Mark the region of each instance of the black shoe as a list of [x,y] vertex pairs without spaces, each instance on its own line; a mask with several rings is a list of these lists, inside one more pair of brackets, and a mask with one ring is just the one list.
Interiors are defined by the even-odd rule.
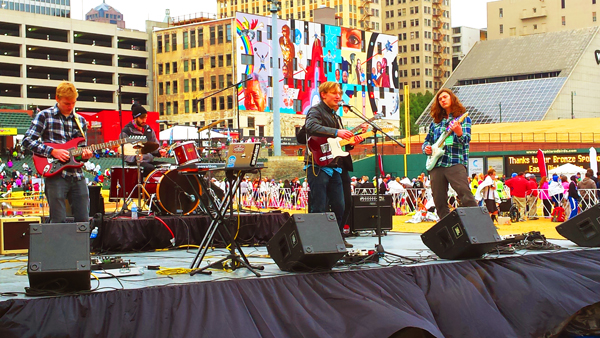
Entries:
[[344,244],[346,248],[353,248],[353,245],[349,243],[345,240],[344,239]]

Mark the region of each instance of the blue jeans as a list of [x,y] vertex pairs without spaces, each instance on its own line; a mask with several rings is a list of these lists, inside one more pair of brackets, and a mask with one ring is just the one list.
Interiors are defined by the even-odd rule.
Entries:
[[59,174],[45,179],[45,192],[50,211],[50,223],[66,223],[66,205],[65,200],[68,199],[73,213],[75,222],[89,222],[89,194],[85,179],[79,180],[73,177],[68,176],[64,178]]
[[335,171],[331,177],[319,168],[309,166],[307,169],[307,180],[310,188],[309,197],[309,213],[323,213],[331,210],[335,214],[340,230],[343,230],[344,201],[343,188],[341,174]]

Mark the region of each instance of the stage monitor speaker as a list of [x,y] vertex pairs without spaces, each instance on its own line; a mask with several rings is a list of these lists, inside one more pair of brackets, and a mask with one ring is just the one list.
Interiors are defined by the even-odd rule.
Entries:
[[49,223],[45,224],[30,224],[30,242],[28,262],[28,274],[30,286],[29,292],[33,294],[40,291],[69,292],[75,291],[90,290],[91,286],[90,276],[90,231],[88,223]]
[[596,204],[578,215],[562,223],[556,227],[557,232],[564,237],[582,247],[600,247],[600,204]]
[[102,186],[88,186],[89,192],[89,216],[92,217],[97,213],[105,214],[104,199],[101,193]]
[[485,207],[467,207],[456,209],[442,219],[431,228],[421,235],[423,243],[439,257],[445,259],[463,259],[478,258],[493,249],[501,239]]
[[292,215],[267,244],[268,253],[282,271],[299,271],[330,270],[347,252],[334,213],[298,214]]
[[28,217],[4,217],[0,218],[0,254],[24,254],[28,252],[30,238],[29,231],[29,225],[32,223],[40,223],[40,217],[26,216]]
[[[352,198],[351,227],[351,231],[356,231],[375,230],[377,227],[377,218],[378,214],[377,209],[377,195],[353,195]],[[392,218],[393,214],[392,203],[392,195],[379,195],[379,201],[381,220],[381,230],[392,230]]]

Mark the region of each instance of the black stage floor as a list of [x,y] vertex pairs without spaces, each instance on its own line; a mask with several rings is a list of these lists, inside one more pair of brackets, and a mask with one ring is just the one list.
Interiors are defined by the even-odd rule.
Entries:
[[[119,255],[134,262],[143,275],[92,280],[92,288],[99,288],[93,293],[43,298],[28,298],[21,293],[28,284],[27,276],[14,275],[18,268],[26,264],[26,256],[0,256],[0,337],[317,337],[388,337],[409,327],[425,330],[435,337],[550,337],[564,326],[571,316],[584,307],[600,302],[600,251],[595,249],[582,250],[567,240],[551,241],[564,249],[550,252],[522,251],[512,255],[489,255],[483,259],[459,261],[436,260],[423,244],[418,234],[390,233],[381,240],[386,251],[418,260],[414,263],[388,255],[378,262],[359,266],[339,266],[328,272],[290,273],[281,272],[268,256],[264,246],[243,248],[251,263],[266,266],[259,279],[246,269],[231,271],[213,270],[212,275],[161,275],[147,267],[153,265],[169,268],[188,268],[197,249],[126,253]],[[372,249],[378,240],[368,235],[349,239],[356,249]],[[226,256],[225,249],[210,250],[202,266]],[[148,237],[137,241],[146,245]]]

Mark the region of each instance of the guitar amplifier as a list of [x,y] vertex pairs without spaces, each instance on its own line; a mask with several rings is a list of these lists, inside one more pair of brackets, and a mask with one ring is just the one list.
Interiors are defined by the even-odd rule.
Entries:
[[352,198],[351,227],[351,231],[361,231],[376,230],[377,226],[378,209],[377,204],[379,204],[381,219],[381,230],[392,230],[392,218],[393,214],[392,205],[392,195],[379,195],[379,203],[377,203],[377,195],[353,195]]
[[26,216],[28,217],[0,217],[0,254],[20,254],[27,253],[29,248],[29,225],[33,223],[40,223],[41,221],[40,217]]

